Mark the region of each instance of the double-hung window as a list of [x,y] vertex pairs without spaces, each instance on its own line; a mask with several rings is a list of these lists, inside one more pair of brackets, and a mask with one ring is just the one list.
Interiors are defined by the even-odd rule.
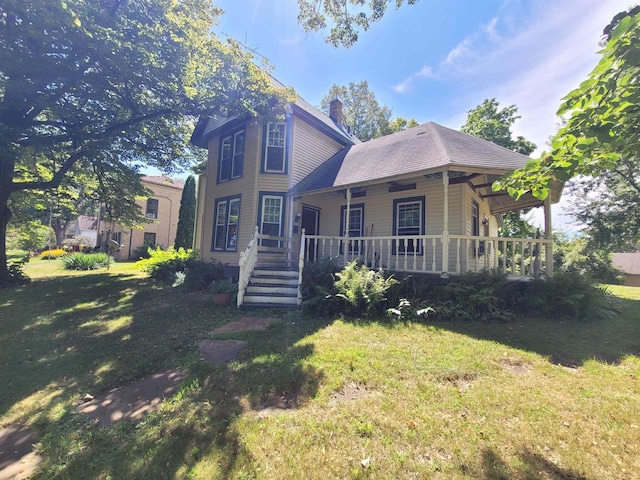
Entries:
[[[415,197],[408,199],[399,199],[394,201],[394,233],[396,236],[403,237],[415,236],[424,234],[425,229],[424,224],[425,217],[424,208],[424,197]],[[399,238],[396,252],[400,254],[411,253],[422,254],[423,245],[421,240],[409,238]]]
[[157,219],[158,217],[158,209],[159,203],[158,199],[148,198],[146,204],[146,210],[145,214],[146,218],[153,219]]
[[156,233],[148,232],[144,232],[143,237],[143,245],[148,247],[155,248],[156,246]]
[[269,173],[286,173],[286,123],[268,123],[266,126],[265,145],[263,171]]
[[[344,237],[345,231],[345,225],[347,226],[348,236],[351,238],[364,236],[364,204],[356,204],[350,206],[348,220],[346,206],[341,206],[341,216],[340,235]],[[350,240],[348,242],[348,253],[359,253],[362,241]],[[341,249],[343,252],[343,248],[341,245]]]
[[216,200],[212,245],[212,250],[223,251],[237,251],[237,246],[240,208],[240,197],[228,197]]
[[244,147],[245,131],[241,130],[222,138],[220,147],[218,173],[218,182],[224,182],[233,179],[242,177],[243,171]]
[[[472,216],[472,235],[477,237],[480,236],[480,213],[479,204],[474,200],[472,203],[472,208],[471,212]],[[484,241],[477,241],[473,240],[473,252],[474,256],[480,255],[484,255],[485,251],[485,245]]]

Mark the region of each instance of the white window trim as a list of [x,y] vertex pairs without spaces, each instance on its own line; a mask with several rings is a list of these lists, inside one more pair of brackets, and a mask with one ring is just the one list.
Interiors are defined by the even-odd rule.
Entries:
[[[269,173],[284,173],[286,170],[286,163],[287,159],[286,155],[287,143],[287,124],[284,122],[269,122],[266,126],[265,148],[264,163],[263,168],[264,172]],[[271,125],[282,125],[284,128],[284,143],[282,147],[276,147],[278,148],[282,148],[282,169],[268,169],[269,162],[268,158],[269,150],[269,146]]]

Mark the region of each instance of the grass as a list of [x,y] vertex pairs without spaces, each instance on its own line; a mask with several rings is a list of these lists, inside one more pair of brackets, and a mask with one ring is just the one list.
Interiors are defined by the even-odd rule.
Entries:
[[[522,319],[505,324],[448,323],[391,325],[384,323],[304,318],[298,312],[254,311],[248,315],[278,315],[285,320],[267,330],[219,337],[245,339],[249,345],[237,360],[218,368],[199,361],[194,344],[214,328],[247,313],[216,307],[207,293],[188,293],[176,288],[156,286],[128,264],[114,264],[110,271],[72,272],[62,270],[59,263],[35,260],[26,266],[34,281],[28,288],[0,292],[0,425],[16,422],[32,425],[42,437],[38,449],[46,460],[38,478],[187,478],[191,479],[302,478],[555,478],[559,479],[633,478],[640,468],[640,288],[610,287],[621,300],[621,313],[610,319],[590,322]],[[85,393],[98,394],[129,381],[177,364],[190,374],[174,398],[140,422],[99,428],[75,411],[74,405]],[[265,418],[257,414],[261,408],[283,397],[299,407]]]

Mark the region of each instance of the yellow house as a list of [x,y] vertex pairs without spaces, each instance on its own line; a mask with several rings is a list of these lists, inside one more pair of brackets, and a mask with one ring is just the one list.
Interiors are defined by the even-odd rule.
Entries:
[[[546,203],[526,194],[517,202],[503,192],[492,192],[491,184],[509,170],[522,167],[530,158],[496,145],[431,122],[364,143],[352,136],[342,122],[342,103],[337,99],[331,102],[329,116],[299,98],[289,106],[284,122],[273,123],[254,118],[201,118],[191,142],[209,150],[206,172],[200,177],[195,242],[203,260],[220,260],[239,277],[238,305],[298,304],[298,289],[303,263],[329,257],[340,264],[356,259],[371,266],[392,270],[445,276],[497,267],[514,277],[523,278],[552,273],[551,204],[559,200],[563,185],[555,185]],[[507,239],[497,236],[502,213],[545,204],[546,237],[535,239]]]
[[136,203],[140,206],[146,223],[140,228],[124,228],[117,223],[112,226],[110,221],[105,222],[102,208],[98,227],[98,247],[102,247],[110,238],[111,251],[116,260],[131,260],[136,258],[136,251],[142,248],[160,246],[166,248],[174,245],[177,228],[180,204],[184,182],[163,176],[144,176],[141,180],[142,185],[154,193],[149,197],[137,199]]

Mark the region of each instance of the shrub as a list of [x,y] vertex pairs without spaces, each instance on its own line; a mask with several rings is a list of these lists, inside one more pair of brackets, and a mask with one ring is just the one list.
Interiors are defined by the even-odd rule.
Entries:
[[132,259],[135,260],[147,259],[150,258],[149,251],[150,247],[149,246],[145,244],[138,247],[133,250]]
[[238,289],[238,285],[233,283],[230,279],[224,279],[218,280],[211,283],[210,288],[211,292],[215,294],[230,293],[236,293]]
[[14,261],[8,264],[6,276],[0,276],[0,289],[9,288],[26,285],[32,280],[23,272],[23,267],[30,259],[29,255],[26,255],[22,258]]
[[359,266],[356,260],[347,264],[344,269],[336,274],[337,279],[334,284],[337,291],[336,297],[344,299],[345,305],[345,314],[362,315],[369,316],[381,312],[385,305],[386,297],[385,295],[388,289],[398,282],[392,277],[386,278],[382,270],[371,270],[364,265]]
[[62,257],[63,267],[66,270],[94,270],[100,268],[106,267],[108,262],[114,262],[113,258],[108,256],[106,253],[92,253],[90,254],[78,252],[70,253]]
[[398,307],[386,309],[387,316],[398,321],[406,321],[419,320],[425,318],[430,314],[437,312],[433,307],[429,306],[424,302],[422,302],[415,306],[412,306],[410,301],[405,298],[401,298],[397,306]]
[[176,272],[183,272],[197,261],[197,252],[191,249],[187,250],[180,248],[176,250],[173,247],[163,250],[159,246],[155,249],[148,248],[149,258],[140,260],[136,263],[141,269],[149,274],[153,278],[159,281],[174,283]]
[[605,288],[594,285],[590,279],[576,272],[559,272],[551,279],[537,279],[529,284],[526,293],[522,298],[518,308],[524,313],[578,319],[586,319],[605,316],[610,313],[610,303],[608,299],[608,293]]
[[220,261],[211,263],[200,261],[193,261],[185,271],[185,276],[183,284],[188,290],[206,290],[213,282],[221,280],[224,278],[224,266]]
[[316,262],[307,262],[304,266],[301,285],[302,307],[305,312],[309,314],[327,315],[338,313],[341,308],[341,303],[335,295],[337,291],[335,288],[335,274],[340,270],[331,259],[324,259]]
[[63,256],[67,253],[65,250],[58,248],[57,249],[47,250],[41,252],[40,254],[40,258],[43,259],[55,259],[59,258]]
[[434,301],[437,318],[441,320],[486,321],[505,321],[511,319],[512,311],[518,301],[521,287],[514,282],[508,282],[506,275],[496,272],[484,271],[477,273],[469,273],[439,286],[434,289]]

